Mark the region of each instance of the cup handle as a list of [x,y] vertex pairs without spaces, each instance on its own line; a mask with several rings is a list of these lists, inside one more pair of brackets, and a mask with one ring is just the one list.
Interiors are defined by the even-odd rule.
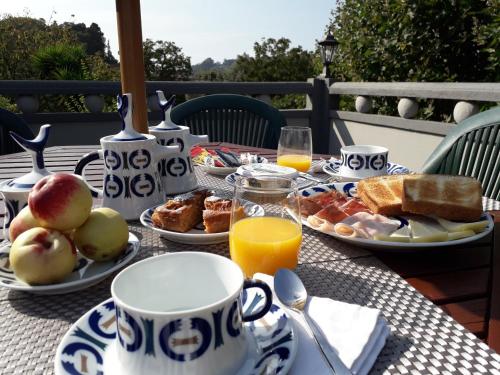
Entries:
[[[82,157],[78,162],[73,173],[82,176],[84,179],[84,170],[87,165],[91,162],[96,160],[103,159],[103,154],[102,150],[97,150],[99,151],[94,151],[87,154]],[[103,191],[92,186],[86,181],[88,186],[91,191],[91,193],[94,198],[102,198],[103,194]]]
[[242,316],[243,322],[247,322],[256,320],[262,318],[270,309],[273,301],[272,292],[269,286],[264,282],[260,280],[252,279],[245,279],[243,287],[244,289],[251,288],[260,288],[264,292],[265,296],[265,303],[263,307],[258,311],[247,316]]

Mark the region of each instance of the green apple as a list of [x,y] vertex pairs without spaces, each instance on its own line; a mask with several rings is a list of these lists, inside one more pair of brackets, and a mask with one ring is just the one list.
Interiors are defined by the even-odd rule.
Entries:
[[38,227],[27,230],[20,234],[11,245],[9,257],[10,264],[13,271],[17,278],[29,284],[49,284],[58,282],[62,280],[72,272],[76,264],[77,256],[76,250],[72,242],[63,234],[55,230]]
[[117,258],[126,249],[128,242],[128,224],[118,212],[109,208],[103,207],[92,210],[88,218],[83,225],[75,230],[74,235],[74,240],[77,247],[82,254],[86,257],[96,261],[108,261]]

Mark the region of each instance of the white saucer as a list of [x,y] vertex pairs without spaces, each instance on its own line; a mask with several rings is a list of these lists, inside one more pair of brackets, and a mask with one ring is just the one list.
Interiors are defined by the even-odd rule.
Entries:
[[[483,213],[481,220],[488,220],[488,225],[483,231],[472,236],[450,241],[434,242],[412,243],[383,241],[356,237],[347,237],[339,235],[333,232],[321,232],[334,237],[339,240],[363,247],[381,250],[389,252],[394,251],[398,252],[411,250],[416,251],[424,251],[430,248],[453,246],[475,241],[489,234],[494,229],[494,223],[489,213]],[[342,182],[324,185],[320,185],[299,191],[299,195],[305,197],[313,196],[317,194],[334,190],[342,192],[349,197],[357,197],[357,182]],[[400,227],[408,226],[407,218],[402,216],[393,217],[400,222]],[[307,222],[307,218],[302,217],[302,223],[314,230],[320,231],[313,227]]]
[[[119,374],[121,365],[117,358],[115,341],[116,331],[114,303],[112,299],[108,299],[85,314],[68,330],[57,348],[54,365],[56,375],[82,374],[103,375],[110,375]],[[236,375],[286,374],[292,366],[298,347],[297,337],[293,329],[292,321],[286,312],[274,303],[268,313],[262,318],[254,322],[244,323],[249,344],[246,361]],[[257,288],[252,288],[243,293],[243,311],[254,311],[262,305],[264,299],[262,294]]]
[[[341,161],[338,159],[332,158],[327,161],[323,167],[323,171],[328,174],[332,176],[336,177],[341,181],[359,181],[359,178],[347,177],[341,175],[340,172]],[[407,174],[411,171],[406,167],[402,165],[396,163],[388,162],[387,165],[387,174],[390,175],[403,174]]]
[[[146,210],[141,214],[140,219],[141,223],[146,227],[158,232],[163,237],[174,242],[186,244],[206,245],[227,242],[229,237],[229,232],[211,233],[207,233],[205,232],[202,224],[197,225],[196,227],[184,233],[167,230],[156,227],[153,223],[152,219],[152,215],[155,209],[162,205],[159,205]],[[248,216],[263,216],[264,214],[263,208],[250,202],[246,202],[244,206],[245,212]]]
[[140,247],[140,242],[134,234],[129,233],[128,246],[124,253],[118,258],[114,260],[105,262],[96,262],[84,257],[78,252],[77,259],[77,265],[71,274],[60,283],[47,285],[29,285],[17,279],[12,270],[8,267],[8,263],[10,248],[10,243],[5,243],[0,248],[0,286],[10,289],[28,292],[36,294],[62,294],[72,292],[86,288],[98,283],[110,274],[124,266],[132,260],[137,253]]
[[[218,167],[201,164],[195,164],[200,167],[207,173],[213,174],[214,175],[227,176],[228,174],[236,172],[242,166],[236,167]],[[259,156],[259,158],[260,162],[256,164],[264,164],[268,163],[268,159]]]
[[225,180],[230,186],[235,186],[237,178],[244,176],[247,177],[253,177],[274,176],[294,179],[296,181],[298,189],[302,189],[312,185],[314,181],[300,177],[300,176],[296,169],[268,163],[270,164],[263,164],[261,169],[259,164],[252,164],[240,167],[237,171],[226,176]]

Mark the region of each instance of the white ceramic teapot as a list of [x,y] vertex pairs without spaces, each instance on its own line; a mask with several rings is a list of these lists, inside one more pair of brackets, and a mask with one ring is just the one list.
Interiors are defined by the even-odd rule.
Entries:
[[124,218],[128,220],[138,219],[142,212],[147,209],[164,202],[164,190],[158,173],[157,166],[161,159],[165,158],[172,154],[177,154],[180,146],[163,146],[156,142],[156,138],[152,135],[138,133],[134,128],[132,122],[132,94],[128,93],[118,97],[118,111],[122,119],[122,129],[118,134],[102,137],[100,141],[102,149],[85,155],[78,163],[75,169],[75,174],[83,175],[85,166],[92,161],[99,159],[104,159],[105,171],[103,179],[103,191],[91,187],[94,196],[103,198],[103,207],[110,207],[121,213]]
[[49,136],[50,125],[46,124],[41,127],[37,136],[31,140],[26,140],[14,132],[10,132],[11,137],[27,152],[32,156],[32,171],[29,173],[17,178],[4,181],[0,184],[0,192],[3,196],[6,207],[6,215],[3,226],[4,232],[4,238],[9,239],[9,228],[12,221],[17,215],[28,203],[28,196],[35,184],[50,173],[45,167],[43,153],[45,147]]
[[163,121],[155,127],[149,127],[150,134],[155,135],[159,143],[163,145],[178,145],[180,148],[179,152],[171,154],[161,160],[158,166],[163,186],[167,195],[175,194],[189,191],[196,188],[198,184],[190,154],[190,150],[193,145],[209,141],[207,135],[191,135],[189,127],[175,124],[171,119],[170,113],[175,103],[175,94],[167,101],[162,91],[157,91],[159,105],[162,110],[163,116]]

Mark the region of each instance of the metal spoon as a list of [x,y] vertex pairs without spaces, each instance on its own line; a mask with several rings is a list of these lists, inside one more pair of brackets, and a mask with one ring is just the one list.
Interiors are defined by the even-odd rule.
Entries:
[[338,375],[347,375],[352,373],[348,369],[328,343],[321,333],[304,310],[307,299],[307,292],[304,285],[298,276],[294,272],[287,269],[279,269],[274,276],[274,290],[279,300],[286,306],[302,316],[306,324],[326,362],[334,373]]

